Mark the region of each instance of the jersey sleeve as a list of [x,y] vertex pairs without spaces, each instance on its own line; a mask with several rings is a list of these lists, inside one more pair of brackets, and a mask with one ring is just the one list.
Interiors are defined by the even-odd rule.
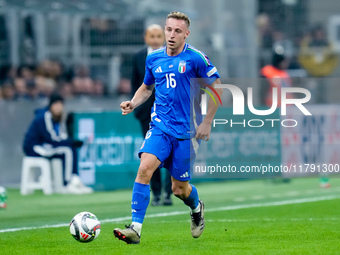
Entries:
[[144,83],[144,84],[149,86],[154,84],[155,83],[155,79],[152,73],[150,66],[151,66],[150,61],[150,56],[148,56],[146,60],[145,69]]
[[196,70],[199,77],[205,79],[205,82],[209,84],[209,85],[213,83],[217,78],[220,78],[220,76],[218,72],[216,67],[211,63],[209,59],[205,54],[200,52],[196,54]]

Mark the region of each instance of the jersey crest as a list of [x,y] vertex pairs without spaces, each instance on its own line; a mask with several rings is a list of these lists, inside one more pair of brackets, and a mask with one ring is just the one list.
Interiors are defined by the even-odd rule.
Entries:
[[180,73],[184,73],[186,69],[186,61],[180,61],[178,68],[178,72]]

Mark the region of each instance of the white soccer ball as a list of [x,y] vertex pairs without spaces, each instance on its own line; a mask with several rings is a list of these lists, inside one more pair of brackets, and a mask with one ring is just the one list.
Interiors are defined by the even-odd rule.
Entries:
[[88,242],[92,241],[97,238],[100,233],[101,227],[100,221],[98,219],[95,215],[89,212],[81,212],[74,216],[71,222],[70,223],[70,232],[71,234],[75,239],[76,240],[80,242]]

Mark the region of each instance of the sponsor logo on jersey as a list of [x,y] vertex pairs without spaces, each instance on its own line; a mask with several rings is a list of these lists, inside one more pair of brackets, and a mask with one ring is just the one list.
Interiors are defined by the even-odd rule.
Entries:
[[162,71],[161,67],[160,66],[156,69],[155,73],[161,73]]
[[184,73],[186,69],[186,61],[180,61],[178,68],[179,73]]

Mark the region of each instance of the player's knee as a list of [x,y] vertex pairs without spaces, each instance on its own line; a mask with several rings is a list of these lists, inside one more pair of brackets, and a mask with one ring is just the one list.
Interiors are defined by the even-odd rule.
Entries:
[[140,167],[139,165],[139,169],[138,171],[142,173],[146,173],[150,172],[152,173],[153,171],[152,166],[146,162],[141,162]]
[[152,176],[153,170],[149,164],[145,163],[141,163],[139,167],[137,176],[140,178],[145,179],[143,180],[147,179],[150,180]]

